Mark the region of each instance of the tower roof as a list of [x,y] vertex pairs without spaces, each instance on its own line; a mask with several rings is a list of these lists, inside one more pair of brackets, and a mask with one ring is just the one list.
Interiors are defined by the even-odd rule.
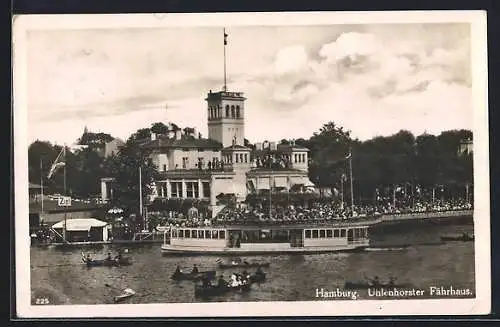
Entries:
[[210,91],[207,95],[206,101],[213,100],[221,100],[225,99],[238,100],[246,100],[246,99],[243,92],[236,92],[224,91],[214,92]]

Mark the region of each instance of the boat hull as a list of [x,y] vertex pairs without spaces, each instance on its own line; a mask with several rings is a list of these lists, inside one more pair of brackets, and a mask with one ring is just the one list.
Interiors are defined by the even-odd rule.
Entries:
[[188,280],[193,281],[197,281],[203,278],[207,278],[210,280],[214,278],[216,274],[215,270],[211,271],[209,271],[199,272],[194,274],[188,273],[172,274],[171,279],[178,281],[183,281]]
[[230,264],[232,263],[226,264],[221,263],[217,266],[221,269],[241,268],[248,269],[246,268],[269,267],[270,265],[269,261],[265,263],[248,263],[246,264],[242,263]]
[[236,292],[242,293],[250,291],[251,285],[251,283],[250,283],[235,287],[218,287],[214,286],[208,287],[204,287],[197,285],[195,287],[195,296],[200,297],[205,297],[222,295],[227,293]]
[[106,259],[102,260],[95,260],[89,261],[85,260],[84,264],[88,267],[96,267],[105,266],[110,267],[115,266],[128,266],[132,264],[132,262],[128,259],[123,259],[119,261],[117,260],[109,260]]
[[239,255],[260,255],[291,254],[306,254],[329,253],[354,252],[362,251],[369,246],[368,244],[358,245],[350,245],[330,247],[306,247],[298,248],[300,247],[290,248],[271,249],[231,248],[206,248],[191,246],[192,247],[184,246],[173,246],[165,244],[160,248],[163,255],[226,255],[230,256]]

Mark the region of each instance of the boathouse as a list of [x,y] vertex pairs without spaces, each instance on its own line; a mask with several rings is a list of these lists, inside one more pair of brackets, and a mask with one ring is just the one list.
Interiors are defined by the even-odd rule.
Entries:
[[[106,222],[91,218],[90,219],[80,218],[81,219],[75,218],[77,219],[66,219],[66,240],[70,242],[89,242],[108,241],[108,234],[109,224]],[[64,231],[64,227],[65,221],[63,220],[51,226],[58,234],[63,235]]]

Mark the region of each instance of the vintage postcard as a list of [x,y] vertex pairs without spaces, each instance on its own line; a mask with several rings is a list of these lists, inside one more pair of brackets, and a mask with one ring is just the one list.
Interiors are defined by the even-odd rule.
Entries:
[[490,228],[487,81],[486,12],[477,11],[440,11],[432,12],[343,12],[17,16],[13,22],[15,154],[15,253],[17,314],[21,317],[191,317],[417,315],[470,315],[490,312]]

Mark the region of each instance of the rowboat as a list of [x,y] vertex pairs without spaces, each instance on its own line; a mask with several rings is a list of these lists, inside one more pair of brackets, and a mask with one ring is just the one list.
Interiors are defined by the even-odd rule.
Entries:
[[257,283],[264,282],[266,279],[266,274],[264,273],[255,273],[257,274],[250,275],[250,277],[249,279],[251,283]]
[[344,287],[346,289],[361,289],[378,288],[376,289],[385,288],[402,288],[411,286],[409,285],[411,284],[403,283],[393,283],[389,282],[385,283],[375,283],[375,284],[367,282],[362,281],[356,282],[346,281]]
[[470,235],[465,233],[464,234],[455,236],[441,236],[441,240],[444,241],[460,241],[465,242],[470,241],[474,241],[474,235]]
[[132,264],[130,258],[112,259],[93,259],[89,260],[85,258],[84,257],[83,261],[88,267],[107,266],[127,266]]
[[250,262],[252,263],[246,262],[235,262],[225,263],[219,262],[217,266],[221,269],[236,268],[248,268],[265,267],[269,267],[271,263],[267,262]]
[[212,271],[205,271],[194,273],[192,273],[174,272],[172,276],[171,275],[171,279],[180,281],[181,280],[191,280],[195,281],[199,280],[203,278],[207,278],[208,280],[212,280],[215,276],[216,275],[216,271],[214,270],[210,270]]
[[128,298],[136,294],[132,289],[128,288],[124,290],[122,294],[119,295],[114,297],[114,302],[117,303],[123,301]]
[[231,292],[237,292],[241,293],[250,291],[251,285],[251,283],[246,283],[246,284],[235,286],[225,286],[221,287],[217,286],[207,286],[195,285],[195,296],[205,297],[208,296],[215,296],[220,295]]

